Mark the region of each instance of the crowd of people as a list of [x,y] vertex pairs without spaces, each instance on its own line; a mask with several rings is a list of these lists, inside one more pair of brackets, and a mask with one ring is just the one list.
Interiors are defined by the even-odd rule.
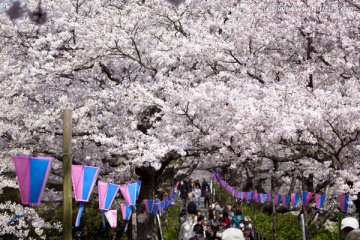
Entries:
[[[216,203],[217,202],[210,204],[211,193],[210,192],[210,186],[204,178],[202,183],[190,180],[181,182],[179,186],[180,197],[183,203],[183,208],[180,213],[180,226],[179,240],[254,240],[254,232],[251,223],[251,218],[248,216],[243,216],[241,210],[236,207],[229,204],[223,207]],[[353,217],[345,217],[341,223],[341,236],[343,240],[360,240],[360,234],[359,223],[357,219]],[[203,196],[204,200],[203,204],[206,211],[202,211],[198,209],[201,206],[200,197]]]
[[200,201],[202,195],[203,196],[205,200],[205,208],[207,202],[209,206],[209,204],[211,195],[210,190],[210,185],[204,178],[201,184],[199,180],[194,181],[191,179],[187,180],[189,181],[184,180],[179,184],[178,189],[180,193],[180,198],[181,198],[183,202],[183,206],[186,207],[188,199],[196,198],[195,199],[197,207],[201,205]]
[[[180,229],[179,240],[230,240],[234,239],[245,240],[250,240],[254,239],[254,234],[252,228],[250,216],[243,216],[241,210],[229,204],[223,207],[216,203],[210,204],[211,193],[209,184],[204,179],[201,185],[199,181],[192,181],[191,179],[188,181],[184,181],[179,184],[180,197],[183,202],[183,208],[180,214]],[[201,204],[199,199],[202,195],[204,198],[204,207],[206,211],[202,211],[198,209]]]

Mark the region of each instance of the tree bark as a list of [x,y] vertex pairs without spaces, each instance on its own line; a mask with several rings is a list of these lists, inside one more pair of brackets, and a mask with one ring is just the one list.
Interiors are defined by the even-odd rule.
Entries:
[[139,167],[135,169],[135,173],[139,176],[141,181],[142,181],[141,185],[141,189],[138,200],[139,204],[137,208],[137,239],[140,240],[154,239],[158,239],[154,216],[155,215],[146,213],[145,207],[142,203],[144,199],[154,199],[154,193],[155,189],[154,185],[155,173],[155,169],[151,167]]

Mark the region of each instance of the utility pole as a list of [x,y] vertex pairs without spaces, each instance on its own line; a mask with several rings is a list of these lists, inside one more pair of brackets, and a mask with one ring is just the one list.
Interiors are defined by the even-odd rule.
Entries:
[[72,181],[71,177],[72,157],[71,141],[72,139],[72,109],[65,109],[63,113],[63,240],[72,240]]

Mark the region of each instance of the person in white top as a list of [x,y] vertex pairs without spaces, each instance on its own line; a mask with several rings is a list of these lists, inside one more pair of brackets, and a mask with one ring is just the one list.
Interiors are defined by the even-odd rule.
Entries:
[[196,200],[196,205],[199,206],[200,206],[201,188],[200,190],[199,186],[195,185],[194,193]]

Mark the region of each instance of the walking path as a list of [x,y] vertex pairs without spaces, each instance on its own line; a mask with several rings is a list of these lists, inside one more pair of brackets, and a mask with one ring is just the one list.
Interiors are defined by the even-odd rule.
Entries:
[[[197,210],[201,210],[204,216],[208,217],[208,207],[205,207],[204,204],[204,197],[201,197],[200,200],[200,206],[197,207]],[[180,210],[185,208],[186,210],[186,207],[184,207],[183,202],[181,198],[179,198],[179,200]],[[188,205],[189,201],[189,199],[187,202]],[[211,202],[210,203],[211,205]]]

